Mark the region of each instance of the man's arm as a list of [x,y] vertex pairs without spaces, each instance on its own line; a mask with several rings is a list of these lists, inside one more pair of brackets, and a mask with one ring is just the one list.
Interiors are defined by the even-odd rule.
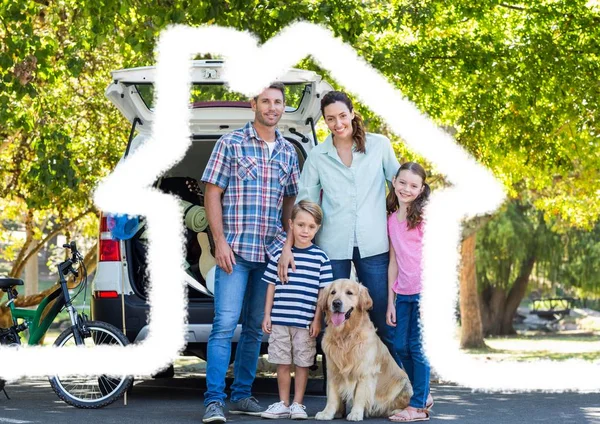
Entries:
[[231,274],[233,270],[233,266],[236,262],[233,252],[226,241],[223,229],[223,218],[221,198],[223,191],[219,186],[207,182],[205,193],[205,207],[209,224],[215,244],[215,258],[217,265],[227,273]]

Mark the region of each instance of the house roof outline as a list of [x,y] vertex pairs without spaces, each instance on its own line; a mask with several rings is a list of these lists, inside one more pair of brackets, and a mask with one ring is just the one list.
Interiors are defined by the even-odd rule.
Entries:
[[[93,199],[103,211],[146,216],[148,221],[150,276],[149,300],[151,304],[150,331],[147,339],[141,344],[124,348],[102,346],[82,352],[66,349],[35,348],[17,351],[0,346],[0,352],[7,361],[20,359],[29,366],[0,370],[5,379],[67,372],[89,375],[108,373],[151,374],[174,359],[185,343],[185,308],[181,218],[182,212],[174,198],[149,188],[156,177],[182,158],[190,143],[188,126],[189,62],[194,55],[202,53],[217,54],[226,57],[231,89],[252,94],[258,92],[284,70],[310,55],[359,100],[381,116],[412,150],[426,158],[451,181],[452,187],[437,191],[432,196],[427,214],[428,223],[424,243],[424,276],[423,311],[427,352],[434,366],[443,377],[471,387],[492,390],[556,389],[556,380],[543,379],[532,383],[506,384],[506,378],[524,374],[525,368],[497,369],[490,366],[484,372],[494,384],[484,384],[478,364],[467,364],[458,351],[458,344],[448,338],[454,329],[454,303],[456,292],[460,223],[463,218],[496,210],[504,197],[502,186],[485,167],[479,164],[447,134],[422,114],[376,71],[357,55],[352,47],[335,38],[329,30],[314,24],[298,22],[283,29],[278,35],[259,46],[257,39],[251,33],[215,26],[192,27],[172,26],[162,32],[157,47],[156,118],[151,139],[119,165],[97,188]],[[587,384],[567,378],[557,390],[598,390],[600,379],[588,379]],[[550,375],[557,375],[559,365],[553,363]],[[474,372],[465,372],[465,364],[479,371],[479,376]],[[581,368],[581,376],[591,375],[589,367]],[[537,373],[548,372],[547,363]],[[456,352],[443,348],[456,346]],[[529,369],[536,368],[536,364],[526,364]],[[459,361],[450,367],[449,360]],[[571,375],[575,365],[569,364]]]

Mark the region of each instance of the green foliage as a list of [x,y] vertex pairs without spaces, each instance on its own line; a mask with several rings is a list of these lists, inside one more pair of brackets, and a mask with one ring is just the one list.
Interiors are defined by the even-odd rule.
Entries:
[[[526,0],[514,5],[496,0],[484,0],[476,4],[462,0],[392,0],[388,2],[369,0],[294,1],[272,0],[159,0],[151,2],[132,0],[82,1],[1,0],[0,4],[0,205],[5,220],[22,216],[33,209],[38,240],[51,226],[66,222],[91,206],[90,194],[97,182],[113,168],[125,147],[129,126],[103,95],[113,69],[153,64],[153,50],[160,31],[172,24],[200,25],[215,24],[250,31],[264,42],[293,21],[303,20],[325,25],[346,42],[434,120],[454,134],[460,144],[503,181],[511,197],[540,209],[554,230],[566,234],[570,227],[593,228],[600,214],[600,158],[599,139],[600,9],[595,2]],[[402,158],[422,160],[406,150],[398,138],[386,130],[385,123],[362,105],[356,104],[372,131],[388,132]],[[10,239],[9,232],[0,227],[0,239],[9,241],[17,252],[21,242]],[[524,228],[503,225],[498,230],[520,233]],[[305,58],[299,66],[319,70],[314,62]],[[81,227],[89,231],[95,227],[92,217]]]
[[548,295],[570,295],[578,297],[584,297],[600,294],[600,224],[596,224],[595,228],[590,232],[574,228],[558,231],[548,227],[540,212],[531,206],[509,201],[498,214],[477,233],[476,262],[478,281],[480,288],[491,286],[502,288],[507,292],[517,277],[522,263],[529,257],[533,256],[536,261],[534,273],[534,289],[541,291]]
[[558,275],[559,282],[564,286],[571,288],[576,296],[581,297],[586,297],[589,293],[600,294],[600,223],[597,223],[592,231],[571,230],[565,234],[563,238],[564,246],[564,257],[563,264],[560,268]]
[[519,273],[521,263],[527,259],[530,255],[534,254],[540,244],[538,238],[542,228],[538,217],[539,213],[529,206],[511,202],[504,206],[500,212],[477,233],[476,264],[479,284],[498,286],[508,290]]
[[390,78],[411,99],[441,124],[454,129],[459,142],[481,162],[489,166],[504,183],[512,197],[518,197],[524,184],[532,196],[534,204],[551,216],[560,216],[567,224],[590,228],[600,214],[600,204],[598,199],[600,154],[598,147],[598,86],[593,75],[599,75],[598,41],[600,34],[600,15],[585,6],[584,2],[522,2],[515,7],[496,1],[487,1],[476,5],[462,1],[444,2],[397,2],[397,13],[388,29],[364,39],[363,49],[373,65]]

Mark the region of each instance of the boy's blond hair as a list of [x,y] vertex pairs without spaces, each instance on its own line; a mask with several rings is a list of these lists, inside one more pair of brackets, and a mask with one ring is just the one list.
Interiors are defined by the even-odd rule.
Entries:
[[291,221],[295,220],[297,214],[301,211],[307,212],[309,214],[313,217],[317,225],[321,225],[323,218],[323,212],[320,206],[316,203],[306,200],[302,200],[293,206],[291,214]]

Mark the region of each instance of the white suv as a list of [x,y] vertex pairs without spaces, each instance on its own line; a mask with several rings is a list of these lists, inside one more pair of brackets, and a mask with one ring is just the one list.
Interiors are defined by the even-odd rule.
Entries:
[[[243,126],[254,116],[247,98],[241,94],[228,91],[222,78],[223,62],[215,60],[193,61],[191,100],[192,115],[190,125],[193,135],[193,141],[184,158],[157,181],[157,187],[166,192],[172,193],[193,205],[203,205],[201,177],[215,143],[221,135]],[[149,307],[146,296],[146,274],[145,243],[142,230],[129,240],[113,240],[108,227],[107,218],[104,214],[100,222],[98,264],[93,283],[92,319],[108,322],[120,328],[125,327],[128,339],[133,343],[146,338],[148,328],[147,318]],[[278,125],[280,133],[295,146],[301,168],[308,153],[317,143],[315,125],[320,116],[320,98],[333,88],[313,71],[291,69],[278,80],[286,85],[286,110]],[[213,273],[207,271],[215,253],[208,230],[197,233],[187,229],[186,260],[190,265],[188,282],[189,288],[187,347],[185,353],[206,359],[206,346],[214,316],[211,283]],[[115,71],[111,74],[113,81],[106,90],[106,95],[132,124],[130,136],[124,157],[133,152],[149,136],[153,120],[153,84],[156,74],[154,66]],[[122,294],[125,307],[124,315],[121,306]],[[233,340],[239,337],[239,325]]]

